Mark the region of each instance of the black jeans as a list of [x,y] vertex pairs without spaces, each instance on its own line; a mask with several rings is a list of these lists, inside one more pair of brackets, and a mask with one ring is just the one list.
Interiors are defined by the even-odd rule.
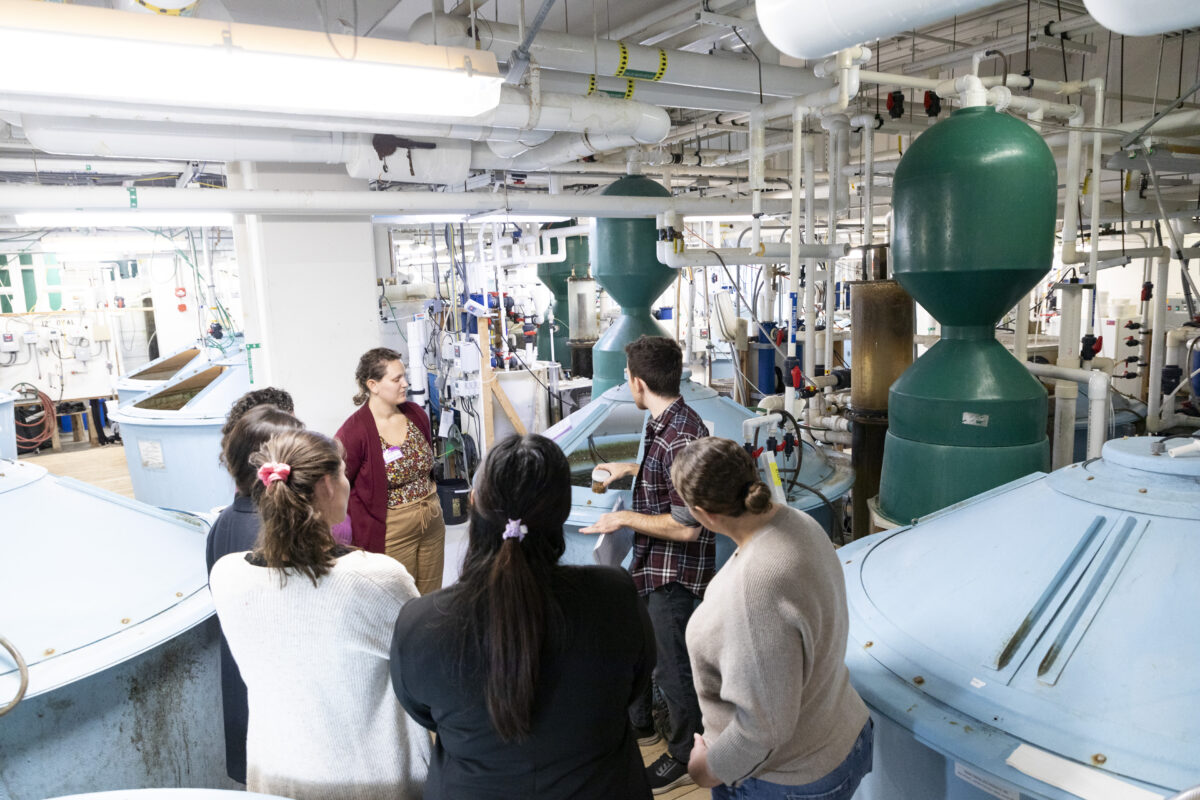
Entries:
[[[680,583],[672,582],[657,589],[644,597],[655,634],[657,654],[657,664],[653,672],[653,678],[665,698],[669,716],[667,751],[677,760],[687,764],[694,742],[694,734],[703,732],[701,717],[685,640],[686,626],[700,599]],[[642,698],[634,702],[630,709],[631,721],[636,728],[648,728],[653,724],[651,695],[648,690]]]

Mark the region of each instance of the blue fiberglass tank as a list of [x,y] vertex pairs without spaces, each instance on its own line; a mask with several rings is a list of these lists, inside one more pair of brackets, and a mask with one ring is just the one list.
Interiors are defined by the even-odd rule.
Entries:
[[[0,720],[0,800],[33,800],[80,792],[165,786],[235,787],[226,777],[219,676],[218,633],[207,585],[205,550],[208,523],[198,517],[157,509],[48,472],[28,462],[0,462],[0,633],[20,653],[29,668],[25,697]],[[22,681],[14,657],[0,647],[0,709],[18,695]]]
[[[597,462],[640,462],[642,438],[649,412],[637,409],[626,382],[605,391],[601,396],[547,430],[545,435],[555,441],[567,455],[572,471],[572,508],[565,526],[566,552],[563,558],[564,563],[594,564],[592,552],[597,540],[595,536],[578,533],[621,500],[626,509],[632,508],[632,493],[628,477],[600,495],[591,490],[591,473]],[[788,493],[789,505],[809,513],[829,532],[833,515],[823,499],[799,484],[818,491],[833,504],[840,504],[853,483],[853,473],[846,458],[804,442],[790,459],[779,453],[778,460],[782,470],[800,464],[797,485]],[[704,421],[714,435],[742,442],[742,422],[757,416],[748,409],[711,389],[689,379],[686,369],[680,386],[683,399]],[[717,566],[722,564],[735,549],[731,539],[717,535]]]
[[246,353],[241,351],[220,360],[202,363],[199,367],[179,375],[163,386],[114,411],[113,418],[119,423],[127,463],[135,496],[140,501],[161,507],[192,511],[207,511],[230,502],[234,492],[233,481],[219,462],[221,430],[231,405],[250,388]]
[[16,441],[16,430],[14,413],[16,396],[12,393],[0,389],[0,459],[10,459],[15,460],[18,456]]
[[[1077,797],[1147,798],[1167,796],[1200,783],[1200,459],[1157,453],[1160,436],[1107,441],[1100,459],[1022,478],[899,529],[864,538],[838,550],[844,564],[851,621],[847,660],[854,683],[876,720],[875,769],[859,790],[860,800],[989,800],[1070,800]],[[1084,782],[1109,784],[1107,794],[1088,793]]]

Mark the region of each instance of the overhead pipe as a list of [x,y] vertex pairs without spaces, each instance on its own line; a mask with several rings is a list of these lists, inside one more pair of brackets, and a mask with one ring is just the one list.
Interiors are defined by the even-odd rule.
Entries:
[[216,109],[163,108],[96,101],[65,101],[11,96],[0,92],[0,106],[25,117],[79,118],[135,121],[140,125],[156,123],[254,127],[338,133],[387,133],[406,136],[482,140],[506,136],[500,129],[561,131],[581,133],[602,131],[606,133],[639,136],[648,128],[657,130],[668,117],[662,107],[602,95],[584,96],[553,92],[539,92],[536,100],[529,90],[505,85],[501,87],[499,106],[490,111],[473,117],[443,116],[424,116],[418,121],[379,119],[349,119]]
[[691,87],[623,77],[601,76],[572,72],[542,70],[540,78],[543,90],[581,95],[598,94],[665,106],[704,111],[715,111],[748,112],[759,106],[761,102],[757,92],[738,92],[707,88]]
[[[828,87],[829,82],[818,78],[805,69],[683,51],[670,51],[615,41],[548,31],[543,31],[529,47],[530,55],[542,68],[602,76],[632,77],[660,83],[757,94],[761,85],[763,94],[773,97],[789,97]],[[417,18],[408,34],[415,41],[430,43],[436,39],[440,45],[480,48],[505,55],[521,42],[518,26],[477,19],[477,35],[473,35],[471,20],[459,17],[438,16],[436,20],[429,14]]]
[[822,58],[839,50],[939,21],[986,6],[990,0],[928,0],[918,3],[896,3],[892,0],[815,0],[806,4],[804,13],[799,13],[795,0],[756,0],[756,11],[760,26],[771,43],[781,51],[796,58],[811,59]]
[[[49,186],[20,184],[0,184],[0,213],[106,210],[128,212],[133,223],[139,211],[222,211],[239,214],[351,216],[438,213],[473,214],[503,210],[515,213],[542,213],[563,216],[586,216],[628,218],[651,218],[670,212],[680,216],[714,216],[747,214],[750,206],[745,198],[629,197],[592,195],[498,194],[490,192],[462,193],[411,191],[297,191],[245,189],[204,190],[144,187]],[[788,212],[786,201],[763,200],[764,212],[777,216]]]
[[[707,249],[693,248],[681,251],[675,250],[671,241],[658,241],[657,246],[657,255],[660,262],[669,267],[676,269],[700,266],[739,265],[770,265],[782,263],[789,257],[778,249],[773,248],[764,255],[756,255],[744,248],[717,248]],[[829,258],[834,250],[834,245],[799,245],[799,255]],[[843,256],[848,249],[848,244],[840,252]],[[789,246],[781,245],[780,249],[788,249]]]

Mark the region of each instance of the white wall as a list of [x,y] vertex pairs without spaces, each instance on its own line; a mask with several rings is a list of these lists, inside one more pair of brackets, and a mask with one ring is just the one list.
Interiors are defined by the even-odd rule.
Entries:
[[[355,393],[354,372],[361,353],[380,344],[374,240],[370,218],[274,217],[247,216],[233,228],[240,269],[244,323],[247,345],[261,345],[250,349],[253,387],[272,385],[288,390],[295,398],[297,415],[310,427],[332,435],[354,408],[350,400]],[[347,178],[344,168],[242,163],[228,167],[230,188],[341,190],[366,190],[366,182]]]

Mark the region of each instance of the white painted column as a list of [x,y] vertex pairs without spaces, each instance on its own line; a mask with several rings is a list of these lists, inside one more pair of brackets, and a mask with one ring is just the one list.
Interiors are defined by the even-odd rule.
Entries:
[[[253,387],[275,386],[289,391],[295,399],[297,415],[311,428],[332,435],[355,408],[350,400],[355,393],[354,371],[361,353],[380,344],[377,304],[375,243],[370,218],[336,218],[247,215],[237,218],[234,228],[242,290],[247,345],[261,345],[250,350]],[[229,188],[295,190],[366,190],[366,181],[349,178],[341,166],[283,165],[242,162],[228,165]]]

